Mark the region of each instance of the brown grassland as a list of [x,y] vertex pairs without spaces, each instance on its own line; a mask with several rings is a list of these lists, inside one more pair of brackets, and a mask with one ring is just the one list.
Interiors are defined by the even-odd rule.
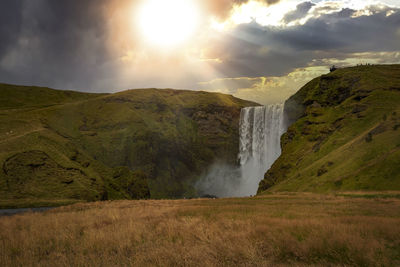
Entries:
[[55,209],[41,213],[28,213],[7,217],[0,217],[0,266],[288,266],[400,266],[400,192],[385,193],[358,193],[324,195],[303,193],[289,193],[271,194],[250,198],[222,199],[164,200],[117,201],[76,204]]

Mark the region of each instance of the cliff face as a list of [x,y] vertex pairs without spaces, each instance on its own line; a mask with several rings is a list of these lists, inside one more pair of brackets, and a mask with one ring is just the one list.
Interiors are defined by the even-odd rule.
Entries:
[[266,190],[273,191],[321,191],[344,190],[400,190],[400,65],[385,65],[383,66],[361,66],[337,70],[331,73],[314,79],[302,88],[285,103],[285,109],[286,119],[290,126],[286,134],[281,138],[282,155],[265,175],[264,179],[260,182],[259,193]]
[[217,158],[231,163],[236,161],[238,146],[238,132],[240,108],[256,104],[222,94],[177,90],[160,90],[154,89],[132,90],[114,94],[85,94],[41,88],[36,88],[0,85],[2,100],[0,109],[1,117],[0,161],[3,167],[0,173],[0,194],[5,206],[10,200],[20,199],[20,203],[55,202],[73,202],[79,200],[87,200],[154,197],[153,198],[195,196],[196,192],[192,186],[203,170]]

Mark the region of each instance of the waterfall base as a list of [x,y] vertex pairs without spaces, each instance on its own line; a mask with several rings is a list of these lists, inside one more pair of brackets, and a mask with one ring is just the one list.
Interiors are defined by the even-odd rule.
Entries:
[[256,107],[250,107],[242,109],[241,113],[239,133],[240,140],[239,145],[239,152],[238,159],[241,166],[228,166],[225,164],[215,164],[211,167],[209,172],[197,183],[196,187],[204,194],[213,195],[220,197],[238,197],[254,195],[257,191],[259,182],[263,179],[265,172],[271,167],[274,162],[281,154],[280,137],[286,130],[284,123],[283,112],[284,108],[283,104],[272,105]]

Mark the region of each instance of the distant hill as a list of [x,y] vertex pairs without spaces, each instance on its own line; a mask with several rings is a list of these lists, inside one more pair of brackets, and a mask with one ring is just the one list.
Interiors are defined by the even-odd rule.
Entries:
[[149,89],[131,90],[114,94],[93,94],[55,90],[47,88],[19,86],[0,84],[0,175],[0,207],[54,205],[86,200],[148,198],[170,198],[195,196],[196,192],[191,185],[207,167],[216,159],[235,163],[238,147],[238,130],[240,111],[242,107],[251,106],[257,104],[224,94],[168,89]]
[[287,132],[281,139],[282,147],[282,154],[266,174],[259,187],[259,193],[270,191],[313,191],[322,192],[340,190],[400,190],[400,65],[384,65],[380,66],[362,66],[340,69],[310,81],[285,103],[285,112],[290,126]]

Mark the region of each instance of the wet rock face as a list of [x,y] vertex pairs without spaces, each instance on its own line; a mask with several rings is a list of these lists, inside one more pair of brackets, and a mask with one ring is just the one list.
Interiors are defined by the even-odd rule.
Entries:
[[286,101],[284,106],[284,110],[285,124],[289,126],[299,119],[304,114],[305,108],[301,103],[300,101],[293,97],[292,97]]
[[240,109],[227,109],[217,108],[214,110],[201,110],[194,113],[192,117],[193,121],[197,124],[198,134],[201,136],[206,138],[206,144],[213,146],[222,142],[226,142],[227,139],[232,141],[231,146],[232,151],[238,148],[238,144],[237,140],[239,135],[239,127]]
[[222,114],[216,113],[207,113],[203,111],[199,111],[194,114],[193,118],[196,123],[197,123],[199,132],[202,135],[211,135],[209,134],[217,135],[228,132],[227,131],[229,126],[229,122],[227,122],[223,113]]

